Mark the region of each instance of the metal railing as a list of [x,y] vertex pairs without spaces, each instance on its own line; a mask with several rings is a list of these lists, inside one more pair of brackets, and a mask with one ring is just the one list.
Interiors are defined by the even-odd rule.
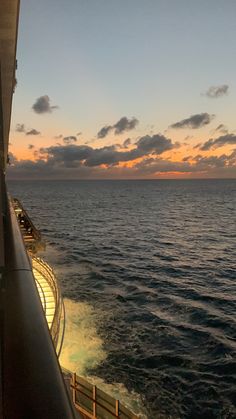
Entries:
[[[37,246],[39,243],[43,244],[41,237],[40,231],[35,227],[28,214],[21,203],[16,197],[11,200],[17,219],[18,223],[21,228],[23,239],[28,251],[33,266],[47,282],[53,294],[55,306],[55,310],[50,328],[50,330],[53,342],[58,355],[59,357],[62,347],[65,330],[65,309],[59,286],[53,270],[43,259],[32,255],[37,252]],[[42,304],[46,316],[47,308],[47,299],[46,299],[42,288],[39,281],[35,278],[35,279],[41,290],[43,299]],[[31,236],[31,240],[29,242],[29,236]],[[31,233],[28,233],[29,229]]]
[[[53,270],[45,261],[38,257],[32,257],[32,267],[38,271],[47,282],[52,292],[54,298],[55,308],[54,314],[50,329],[51,334],[53,342],[59,357],[61,350],[64,336],[65,326],[65,312],[63,300],[59,286]],[[44,312],[46,313],[47,305],[47,301]]]
[[[21,215],[22,221],[24,224],[22,225],[27,225],[29,230],[31,231],[31,234],[34,240],[38,242],[42,241],[41,240],[41,235],[39,230],[37,229],[36,228],[28,215],[27,211],[26,211],[21,203],[17,198],[13,198],[12,201],[13,206],[17,216]],[[20,224],[19,218],[18,220],[19,224]]]
[[43,291],[42,285],[40,284],[40,280],[39,282],[35,277],[35,279],[37,286],[38,287],[39,287],[41,292],[42,298],[40,297],[41,302],[43,307],[44,312],[46,312],[46,300],[45,295]]
[[53,344],[50,335],[37,289],[29,259],[23,242],[21,233],[15,216],[15,212],[10,203],[6,215],[4,229],[4,236],[6,253],[1,292],[1,362],[3,367],[1,371],[2,392],[1,393],[3,417],[16,418],[22,418],[31,417],[35,419],[46,419],[71,418],[75,416],[72,409]]
[[[62,312],[60,324],[59,334],[58,338],[57,351],[58,359],[59,359],[62,349],[65,333],[66,320],[65,307],[64,300],[62,297]],[[60,333],[61,331],[61,335],[60,337]]]
[[[112,397],[101,390],[95,385],[93,385],[83,378],[76,375],[76,373],[71,374],[71,378],[70,387],[72,391],[72,396],[73,402],[77,410],[87,419],[138,419],[138,417],[117,400]],[[67,375],[69,373],[66,371]]]

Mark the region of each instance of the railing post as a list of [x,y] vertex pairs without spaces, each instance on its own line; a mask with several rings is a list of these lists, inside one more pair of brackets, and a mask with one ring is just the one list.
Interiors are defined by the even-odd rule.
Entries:
[[115,404],[116,413],[115,413],[117,418],[119,418],[119,400],[116,400],[116,406]]
[[76,404],[76,373],[73,373],[72,378],[72,391],[73,403]]
[[93,385],[93,415],[95,419],[96,419],[96,385]]

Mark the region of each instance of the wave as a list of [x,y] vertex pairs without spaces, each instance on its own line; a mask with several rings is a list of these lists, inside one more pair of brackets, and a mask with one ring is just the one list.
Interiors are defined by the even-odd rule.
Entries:
[[141,399],[140,395],[133,391],[129,392],[125,386],[121,383],[116,382],[112,383],[107,383],[102,379],[98,377],[89,375],[89,371],[93,370],[106,359],[107,355],[104,349],[102,340],[97,331],[97,327],[103,322],[105,317],[104,313],[95,309],[92,305],[82,302],[78,302],[65,298],[66,322],[65,336],[61,355],[60,356],[60,363],[65,369],[76,373],[80,376],[84,377],[90,382],[95,385],[108,394],[117,399],[128,408],[138,415],[139,419],[146,419],[147,417]]

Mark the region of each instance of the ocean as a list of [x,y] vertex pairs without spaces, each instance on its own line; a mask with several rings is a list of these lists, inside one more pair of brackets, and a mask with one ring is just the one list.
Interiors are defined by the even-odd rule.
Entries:
[[143,418],[156,419],[163,418],[186,419],[203,418],[236,419],[236,180],[169,180],[91,181],[79,180],[75,181],[8,181],[8,187],[12,195],[19,198],[47,243],[46,251],[41,254],[54,268],[60,283],[65,300],[67,317],[65,342],[60,362],[66,367],[90,379],[106,390],[119,397]]

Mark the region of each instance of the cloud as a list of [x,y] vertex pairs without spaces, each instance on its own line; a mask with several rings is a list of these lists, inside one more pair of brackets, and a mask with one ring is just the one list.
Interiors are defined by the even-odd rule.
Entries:
[[49,96],[45,95],[43,96],[42,96],[37,99],[36,100],[32,107],[32,108],[36,113],[40,114],[47,113],[51,113],[53,110],[58,108],[58,106],[51,106],[50,104],[50,100]]
[[125,131],[127,131],[131,130],[135,128],[139,122],[136,118],[133,118],[129,120],[127,117],[122,117],[117,123],[113,125],[113,129],[115,129],[115,135],[117,135],[121,134]]
[[17,164],[18,160],[17,159],[12,152],[8,152],[8,160],[10,165],[12,165]]
[[193,159],[198,170],[205,171],[206,171],[219,168],[236,168],[236,150],[235,150],[229,155],[224,154],[220,156],[212,156],[206,157],[199,155],[193,158]]
[[224,96],[228,94],[229,86],[225,84],[217,86],[212,86],[206,91],[205,96],[209,97],[210,98],[214,98],[212,99],[218,98]]
[[193,149],[197,149],[201,147],[202,143],[200,143],[196,144],[193,148]]
[[16,127],[15,131],[17,132],[24,133],[27,135],[38,135],[41,133],[35,129],[32,129],[28,131],[26,131],[26,128],[24,124],[17,124]]
[[228,133],[228,129],[227,128],[224,124],[220,124],[215,130],[215,132],[220,132],[224,134],[227,134]]
[[139,164],[138,162],[135,167],[143,174],[150,174],[154,175],[158,173],[167,173],[172,172],[187,173],[192,172],[192,167],[189,163],[183,162],[175,162],[168,160],[160,158],[155,158],[151,159],[146,159],[142,160]]
[[162,135],[158,134],[151,136],[147,135],[139,139],[136,144],[137,144],[138,149],[143,151],[145,153],[143,154],[150,153],[154,153],[159,154],[163,153],[163,152],[171,149],[175,147],[174,146],[171,140]]
[[102,139],[100,138],[105,138],[108,134],[113,128],[112,126],[105,126],[98,132],[97,137],[97,138]]
[[75,135],[78,136],[82,135],[82,132],[79,132]]
[[128,138],[123,142],[122,147],[123,148],[128,148],[128,147],[131,143],[131,139],[129,138]]
[[[159,133],[152,135],[146,135],[139,138],[133,144],[128,137],[122,145],[115,144],[96,148],[91,145],[77,145],[75,142],[76,136],[63,137],[67,140],[62,144],[54,145],[33,150],[33,145],[29,144],[28,148],[33,151],[34,155],[35,161],[27,160],[18,160],[11,155],[12,164],[9,169],[9,176],[12,178],[53,178],[57,179],[96,178],[151,178],[161,176],[174,176],[179,173],[180,176],[195,177],[236,177],[236,150],[229,155],[226,155],[205,157],[200,154],[194,157],[189,155],[183,156],[181,161],[172,161],[169,154],[164,153],[178,148],[178,144],[173,142],[164,135]],[[236,144],[236,135],[230,134],[211,141],[216,141],[215,147],[227,141],[232,144]]]
[[202,114],[197,114],[193,115],[188,118],[182,120],[171,125],[170,124],[170,128],[180,129],[183,128],[197,129],[202,127],[210,123],[215,116],[216,115],[211,115],[207,113],[200,113]]
[[206,151],[211,149],[215,149],[225,145],[232,145],[236,144],[236,135],[231,133],[232,134],[227,134],[219,137],[215,139],[210,139],[206,142],[200,147],[200,150]]
[[54,139],[59,139],[63,138],[63,135],[61,134],[54,136]]
[[79,146],[72,144],[67,145],[63,145],[53,146],[45,148],[40,148],[39,152],[40,152],[41,156],[49,162],[51,166],[58,165],[62,165],[66,167],[75,167],[82,164],[82,162],[90,156],[93,149],[91,147],[84,145]]
[[64,137],[63,140],[64,144],[71,144],[75,142],[77,142],[77,138],[74,136],[66,136],[68,137]]
[[23,124],[17,124],[16,127],[15,131],[18,132],[22,133],[23,132],[24,134],[25,130],[25,125]]
[[125,132],[133,129],[138,125],[139,121],[135,118],[128,119],[127,117],[122,117],[120,120],[113,125],[107,125],[105,126],[98,132],[97,137],[100,138],[105,138],[108,134],[110,132],[113,130],[115,135],[119,135]]
[[[13,179],[36,178],[74,179],[79,178],[89,179],[110,178],[121,178],[125,179],[130,178],[152,178],[165,175],[168,177],[172,174],[175,176],[177,172],[182,176],[197,178],[200,177],[231,177],[236,177],[236,149],[229,155],[214,156],[206,157],[199,155],[195,157],[186,157],[183,161],[177,162],[157,156],[153,157],[144,157],[143,160],[136,162],[131,166],[125,164],[121,167],[115,164],[111,164],[107,166],[101,165],[88,165],[88,158],[92,157],[93,152],[95,152],[94,157],[98,157],[97,150],[90,147],[73,145],[54,147],[46,149],[41,149],[41,154],[35,154],[36,161],[26,160],[18,160],[10,153],[11,165],[8,170],[8,177]],[[98,149],[101,154],[108,152],[116,151],[114,146]]]
[[99,148],[93,148],[87,145],[78,145],[72,144],[53,146],[39,149],[42,156],[47,158],[53,164],[59,164],[68,167],[78,167],[82,165],[92,167],[103,165],[116,165],[120,162],[128,162],[151,154],[155,154],[159,155],[175,147],[171,140],[159,134],[151,136],[148,135],[140,138],[135,144],[133,149],[126,151],[119,151],[116,145],[107,146]]
[[138,157],[135,150],[133,154],[130,152],[123,152],[117,151],[115,146],[114,145],[110,146],[109,146],[98,149],[93,149],[90,156],[88,157],[84,163],[87,166],[97,166],[105,164],[108,165],[112,165],[117,164],[122,161],[129,161],[133,160]]
[[[175,162],[157,157],[158,158],[145,159],[135,165],[143,175],[146,174],[154,174],[172,172],[185,173],[189,173],[193,174],[196,178],[196,174],[205,177],[206,175],[210,175],[214,177],[223,176],[235,176],[236,172],[236,150],[229,155],[227,155],[204,157],[200,155],[193,157],[189,156],[184,158],[182,162]],[[194,161],[190,164],[189,160]]]
[[33,136],[37,135],[40,135],[40,132],[35,129],[31,129],[30,131],[26,132],[26,135],[35,135]]

